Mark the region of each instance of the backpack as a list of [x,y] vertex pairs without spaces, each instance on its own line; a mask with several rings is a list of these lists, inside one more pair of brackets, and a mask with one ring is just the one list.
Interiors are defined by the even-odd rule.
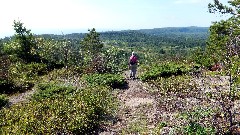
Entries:
[[133,65],[137,63],[137,57],[135,56],[131,56],[130,59],[130,64]]

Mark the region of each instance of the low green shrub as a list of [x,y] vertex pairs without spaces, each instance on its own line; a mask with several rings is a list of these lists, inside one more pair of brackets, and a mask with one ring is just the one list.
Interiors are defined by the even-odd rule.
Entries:
[[187,65],[183,64],[179,64],[172,62],[168,62],[170,63],[166,63],[159,65],[154,65],[142,74],[140,75],[140,79],[143,81],[154,80],[158,78],[159,77],[169,77],[173,75],[181,75],[186,73],[190,71],[190,69]]
[[[197,91],[197,86],[196,84],[191,82],[191,78],[189,76],[185,75],[181,76],[172,76],[167,78],[161,77],[160,77],[155,80],[151,80],[147,83],[149,83],[157,87],[158,91],[159,92],[165,94],[169,92],[174,92],[175,94],[179,94],[183,96],[184,95],[188,95],[192,93],[192,94]],[[194,96],[193,94],[192,96]]]
[[215,135],[216,133],[215,134],[215,129],[213,128],[209,128],[205,127],[198,123],[192,122],[190,122],[184,129],[184,133],[188,135],[194,135],[192,134],[197,135]]
[[125,80],[124,80],[123,76],[122,76],[118,74],[92,74],[88,75],[84,75],[82,79],[86,81],[88,85],[92,86],[99,85],[105,85],[109,86],[113,88],[117,88],[121,87],[125,84]]
[[[97,87],[90,87],[83,89],[76,90],[71,93],[54,93],[58,90],[52,90],[54,91],[53,95],[57,94],[62,95],[57,98],[44,97],[42,100],[32,100],[29,103],[13,105],[10,109],[2,109],[0,112],[0,134],[95,134],[97,129],[106,116],[111,114],[115,107],[114,103],[114,99],[111,94],[111,91],[105,87],[99,86]],[[44,87],[42,84],[41,88],[46,90],[42,91],[48,91],[48,89],[60,89],[57,87],[49,86],[45,85]]]
[[32,96],[32,100],[33,99],[38,101],[46,98],[54,98],[61,97],[68,94],[73,93],[76,89],[75,87],[59,85],[52,83],[46,84],[48,83],[40,83],[42,84],[38,84],[37,88],[37,92]]
[[45,74],[47,71],[47,66],[45,64],[39,63],[34,63],[26,64],[18,62],[10,67],[9,72],[9,80],[11,80],[14,84],[15,85],[21,87],[29,87],[33,85],[36,80],[37,80],[39,75]]
[[6,105],[8,104],[8,100],[6,96],[4,95],[0,95],[0,108],[1,108]]
[[153,134],[156,135],[162,134],[161,133],[162,129],[165,127],[167,127],[167,123],[165,122],[159,122],[153,130]]
[[196,107],[192,109],[194,110],[190,110],[183,113],[179,115],[179,118],[186,120],[187,124],[185,126],[184,124],[183,130],[184,134],[188,134],[207,135],[211,135],[216,134],[216,131],[214,127],[215,126],[217,125],[213,125],[211,120],[213,119],[212,117],[214,116],[215,110],[214,110],[210,108]]
[[2,83],[0,79],[0,89],[1,87],[0,92],[0,94],[12,94],[18,92],[22,90],[20,87],[15,86],[13,82],[7,80],[5,81],[2,81]]

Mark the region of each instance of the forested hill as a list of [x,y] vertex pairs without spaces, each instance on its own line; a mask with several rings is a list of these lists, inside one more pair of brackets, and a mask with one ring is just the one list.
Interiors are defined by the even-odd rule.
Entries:
[[[200,47],[205,47],[207,38],[208,38],[209,32],[208,33],[209,28],[207,27],[195,27],[191,26],[193,27],[173,27],[159,28],[149,29],[131,30],[115,31],[99,32],[102,41],[110,45],[122,46],[127,47],[153,47],[157,49],[158,50],[163,50],[169,47],[178,49]],[[61,35],[47,34],[37,35],[45,38],[61,40],[65,39],[72,40],[79,42],[81,40],[82,40],[85,35],[85,33],[73,33],[71,34]]]
[[193,26],[189,27],[170,27],[162,28],[146,29],[142,29],[138,31],[148,34],[157,35],[174,34],[180,34],[184,35],[189,34],[197,34],[205,36],[208,35],[209,27],[200,27]]
[[173,46],[184,47],[184,48],[188,47],[192,48],[197,46],[204,47],[209,34],[208,32],[208,28],[206,27],[171,27],[167,28],[163,28],[147,29],[135,30],[115,31],[101,33],[102,38],[105,40],[114,40],[128,42],[131,46],[135,46],[141,44],[141,45],[156,46]]

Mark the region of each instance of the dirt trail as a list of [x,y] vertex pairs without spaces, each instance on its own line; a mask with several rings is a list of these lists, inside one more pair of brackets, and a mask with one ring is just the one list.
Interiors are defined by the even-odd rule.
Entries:
[[[216,107],[219,108],[218,102],[213,99],[208,99],[205,93],[209,92],[216,93],[229,90],[229,77],[223,76],[215,76],[217,77],[210,76],[198,78],[193,78],[189,85],[191,84],[193,89],[187,89],[187,92],[177,92],[173,93],[169,92],[162,95],[154,91],[155,88],[144,83],[139,80],[140,79],[132,80],[128,79],[128,72],[125,72],[125,77],[128,84],[127,88],[123,90],[117,90],[117,97],[120,101],[119,105],[119,109],[117,113],[117,118],[104,127],[104,131],[99,134],[102,135],[108,135],[131,134],[161,134],[178,133],[182,133],[181,129],[178,131],[176,127],[183,127],[187,124],[188,120],[182,120],[180,116],[186,112],[192,111],[196,108],[212,108]],[[160,130],[158,130],[159,122],[167,123],[167,126],[163,126]],[[239,99],[235,104],[238,104],[240,101]],[[234,106],[238,109],[239,105]],[[220,122],[217,119],[216,122]],[[223,123],[217,125],[223,125]]]
[[[105,124],[104,131],[98,134],[103,135],[112,135],[124,133],[129,134],[132,134],[128,132],[139,132],[137,131],[141,129],[134,129],[134,126],[143,128],[148,129],[153,129],[155,126],[157,122],[157,117],[159,112],[157,110],[155,97],[148,91],[148,88],[144,87],[143,83],[138,79],[133,80],[128,78],[128,72],[127,70],[124,74],[125,78],[127,82],[127,85],[125,89],[122,89],[116,90],[117,94],[117,97],[120,103],[119,104],[118,112],[116,117],[115,120],[111,120],[113,121],[106,125]],[[29,97],[30,97],[37,91],[34,89],[26,91],[23,93],[19,93],[9,97],[9,105],[17,104],[18,103],[28,101]]]
[[30,97],[35,93],[35,89],[31,89],[31,90],[26,91],[22,93],[19,93],[9,97],[9,105],[11,105],[26,101],[28,101],[29,97]]
[[127,88],[123,90],[119,90],[117,93],[117,98],[118,98],[120,102],[119,109],[117,115],[117,120],[106,127],[104,132],[100,133],[100,135],[109,135],[122,134],[120,133],[126,134],[130,134],[136,132],[140,132],[141,129],[153,129],[155,126],[158,112],[157,110],[155,97],[151,94],[139,79],[134,79],[136,80],[129,79],[128,74],[128,72],[125,72],[124,74],[128,85]]

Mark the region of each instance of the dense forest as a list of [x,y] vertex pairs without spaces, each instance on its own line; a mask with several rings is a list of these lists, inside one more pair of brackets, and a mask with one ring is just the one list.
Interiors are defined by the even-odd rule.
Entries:
[[[133,30],[113,31],[103,32],[99,32],[102,41],[111,45],[114,45],[122,47],[153,47],[158,50],[165,50],[165,48],[170,47],[174,47],[172,48],[178,47],[175,49],[182,49],[198,47],[205,48],[207,39],[209,34],[209,28],[205,27],[173,27],[171,28],[161,28],[151,29]],[[41,37],[52,39],[66,39],[79,41],[84,38],[85,33],[72,33],[74,34],[58,35],[49,35],[51,34],[38,35]]]
[[[203,27],[177,27],[173,28],[163,28],[153,29],[131,30],[115,31],[99,32],[101,41],[107,46],[114,46],[120,48],[124,48],[124,50],[135,50],[141,52],[144,50],[148,53],[156,54],[158,58],[158,56],[165,57],[172,55],[176,55],[184,57],[188,55],[193,51],[197,49],[204,49],[206,46],[206,42],[208,38],[209,32],[209,28]],[[48,34],[36,35],[37,37],[41,37],[45,39],[63,40],[67,40],[71,41],[73,46],[79,46],[81,41],[87,33],[71,33],[73,34],[60,35]],[[9,38],[5,38],[6,41]]]
[[[175,27],[133,30],[97,32],[95,28],[89,29],[87,33],[77,33],[57,35],[51,34],[36,35],[20,21],[13,21],[13,28],[15,32],[13,36],[0,39],[0,134],[157,134],[196,134],[200,135],[217,134],[240,134],[240,122],[239,111],[240,93],[239,88],[240,80],[239,75],[240,71],[239,46],[239,17],[238,13],[240,2],[236,0],[230,1],[228,7],[215,0],[214,3],[208,5],[210,13],[229,14],[230,18],[213,23],[210,27]],[[136,52],[138,60],[137,79],[129,79],[129,61],[132,51]]]

